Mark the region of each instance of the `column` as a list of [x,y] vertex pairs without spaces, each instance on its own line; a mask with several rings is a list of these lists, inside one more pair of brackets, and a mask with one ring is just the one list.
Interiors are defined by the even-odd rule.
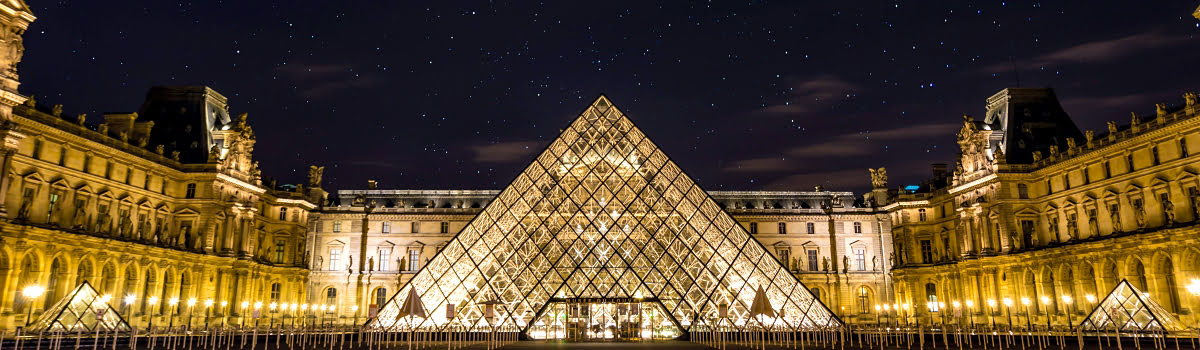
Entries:
[[[3,144],[0,147],[0,153],[2,153],[2,162],[0,162],[0,217],[7,217],[7,203],[8,193],[11,187],[13,178],[8,175],[12,170],[12,159],[16,152],[20,141],[26,136],[18,131],[18,125],[14,122],[7,120],[0,122],[0,136],[3,140]],[[11,105],[7,108],[11,111]]]

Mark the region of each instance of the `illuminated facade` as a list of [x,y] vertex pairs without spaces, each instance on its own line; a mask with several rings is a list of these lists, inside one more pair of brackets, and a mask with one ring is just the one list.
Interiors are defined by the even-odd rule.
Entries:
[[304,300],[308,271],[304,263],[307,220],[325,193],[319,189],[320,171],[316,168],[307,186],[276,186],[264,183],[252,156],[256,140],[245,114],[230,118],[226,97],[204,86],[153,87],[138,113],[109,113],[97,118],[64,114],[62,105],[45,105],[17,93],[16,64],[22,55],[21,34],[34,17],[20,0],[0,2],[0,26],[5,50],[0,50],[0,129],[4,152],[0,190],[0,327],[10,330],[43,313],[86,281],[111,300],[134,326],[187,319],[218,324],[238,320],[250,311],[240,307],[243,303]]
[[[603,96],[568,127],[564,133],[418,271],[379,312],[369,326],[382,329],[412,326],[411,321],[397,317],[408,288],[415,288],[426,310],[435,310],[430,317],[418,320],[417,327],[440,329],[456,326],[477,329],[497,328],[526,333],[531,337],[634,338],[677,336],[696,323],[718,319],[718,305],[728,305],[728,319],[745,324],[755,289],[762,288],[785,326],[809,328],[839,326],[840,322],[770,253],[692,181]],[[452,319],[439,311],[447,308],[459,310]],[[495,311],[480,306],[495,303]]]
[[[1144,291],[1187,326],[1194,327],[1200,322],[1195,313],[1200,303],[1185,287],[1200,276],[1200,231],[1195,224],[1200,217],[1200,167],[1194,154],[1200,139],[1200,106],[1194,93],[1185,94],[1182,106],[1158,105],[1156,113],[1145,116],[1134,115],[1129,124],[1108,123],[1107,133],[1081,132],[1061,108],[1051,89],[1009,88],[987,99],[985,117],[981,121],[967,116],[957,138],[962,151],[955,172],[936,171],[934,178],[910,190],[874,192],[874,197],[891,217],[899,266],[894,271],[896,298],[914,309],[907,316],[924,320],[946,317],[963,322],[987,322],[989,313],[999,316],[1011,311],[1017,323],[1066,325],[1080,322],[1099,299],[1124,279]],[[955,301],[974,304],[957,318],[951,310],[935,315],[927,304],[933,300],[948,305]],[[1003,306],[1006,298],[1013,306]]]

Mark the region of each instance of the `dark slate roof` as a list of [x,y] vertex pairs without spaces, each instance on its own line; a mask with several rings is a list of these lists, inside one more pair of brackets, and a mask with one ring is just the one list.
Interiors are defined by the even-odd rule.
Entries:
[[153,145],[164,144],[166,154],[176,151],[180,152],[180,161],[184,163],[206,163],[211,145],[210,128],[217,129],[231,122],[226,109],[227,99],[215,91],[205,86],[157,86],[150,89],[144,103],[138,113],[138,122],[155,121],[148,144]]
[[988,113],[979,126],[986,129],[1003,131],[1003,142],[1006,161],[1011,164],[1033,164],[1032,153],[1039,150],[1044,157],[1048,157],[1050,146],[1057,145],[1060,152],[1065,152],[1068,148],[1067,139],[1074,138],[1078,144],[1084,143],[1084,136],[1061,106],[1053,90],[1049,88],[1006,88],[988,99]]

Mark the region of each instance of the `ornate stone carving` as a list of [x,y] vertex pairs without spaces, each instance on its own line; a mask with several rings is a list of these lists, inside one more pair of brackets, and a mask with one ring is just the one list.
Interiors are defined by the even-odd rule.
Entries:
[[1197,99],[1198,101],[1197,93],[1195,92],[1188,92],[1182,95],[1185,101],[1185,106],[1190,107],[1197,105]]
[[887,188],[887,183],[888,181],[886,169],[883,167],[876,169],[868,169],[871,177],[871,182],[874,189],[880,189]]
[[78,113],[76,122],[80,125],[84,125],[86,121],[87,118],[87,114],[79,114]]
[[1168,199],[1164,198],[1162,202],[1162,206],[1167,226],[1175,223],[1176,219],[1175,208],[1172,202]]
[[1113,232],[1116,233],[1122,232],[1120,214],[1120,209],[1119,204],[1114,203],[1109,207],[1110,217]]
[[1140,119],[1136,112],[1131,112],[1131,131],[1136,134],[1140,132]]
[[63,105],[61,104],[56,104],[52,106],[51,113],[54,117],[61,117],[61,116],[63,112]]
[[307,178],[308,182],[308,187],[313,188],[320,188],[322,180],[323,174],[324,166],[311,165],[309,169]]
[[1087,130],[1085,133],[1086,147],[1090,149],[1094,147],[1094,138],[1095,134],[1093,130]]

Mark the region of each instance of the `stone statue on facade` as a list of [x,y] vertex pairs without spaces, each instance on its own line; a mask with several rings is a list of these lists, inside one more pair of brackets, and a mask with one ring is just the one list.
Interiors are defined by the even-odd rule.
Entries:
[[324,166],[318,166],[312,165],[309,169],[307,177],[308,183],[308,187],[313,188],[317,188],[321,187],[321,185],[323,174]]
[[1094,236],[1099,235],[1098,222],[1097,218],[1094,216],[1090,215],[1088,221],[1089,229],[1090,233]]
[[1140,201],[1134,201],[1134,210],[1135,222],[1138,228],[1140,229],[1145,227],[1145,214],[1144,207]]
[[1185,101],[1185,106],[1194,106],[1197,104],[1198,96],[1197,98],[1197,93],[1193,92],[1189,92],[1182,95]]
[[1200,191],[1195,188],[1191,188],[1189,191],[1189,195],[1191,204],[1191,208],[1193,212],[1193,221],[1200,220]]
[[323,266],[323,257],[318,256],[316,258],[314,270],[321,270]]
[[1109,209],[1110,214],[1110,218],[1113,232],[1116,233],[1122,232],[1122,228],[1120,216],[1120,209],[1118,204],[1112,204]]
[[895,268],[897,263],[894,252],[890,253],[889,254],[889,262],[892,268]]
[[872,256],[872,271],[878,271],[878,257],[876,256]]
[[823,269],[822,271],[828,272],[830,269],[830,262],[828,257],[823,257],[822,259],[823,265]]
[[887,175],[885,167],[881,167],[877,169],[868,169],[871,176],[871,182],[874,188],[879,189],[887,187]]
[[1172,202],[1168,199],[1164,197],[1162,204],[1163,209],[1166,222],[1167,225],[1171,225],[1174,224],[1176,219],[1175,208]]
[[398,262],[398,271],[403,271],[406,269],[407,269],[406,259],[404,258],[400,258]]
[[109,217],[108,213],[98,213],[97,227],[95,231],[111,234],[110,226],[110,222],[111,218]]
[[71,227],[78,230],[83,229],[87,223],[86,202],[80,202],[76,207],[72,217],[72,223]]
[[848,256],[844,256],[843,261],[843,272],[847,274],[850,270],[850,260]]
[[368,272],[373,272],[374,270],[374,264],[373,257],[369,257],[368,260]]
[[1086,148],[1090,148],[1094,147],[1094,142],[1095,132],[1092,130],[1088,130],[1085,132]]

